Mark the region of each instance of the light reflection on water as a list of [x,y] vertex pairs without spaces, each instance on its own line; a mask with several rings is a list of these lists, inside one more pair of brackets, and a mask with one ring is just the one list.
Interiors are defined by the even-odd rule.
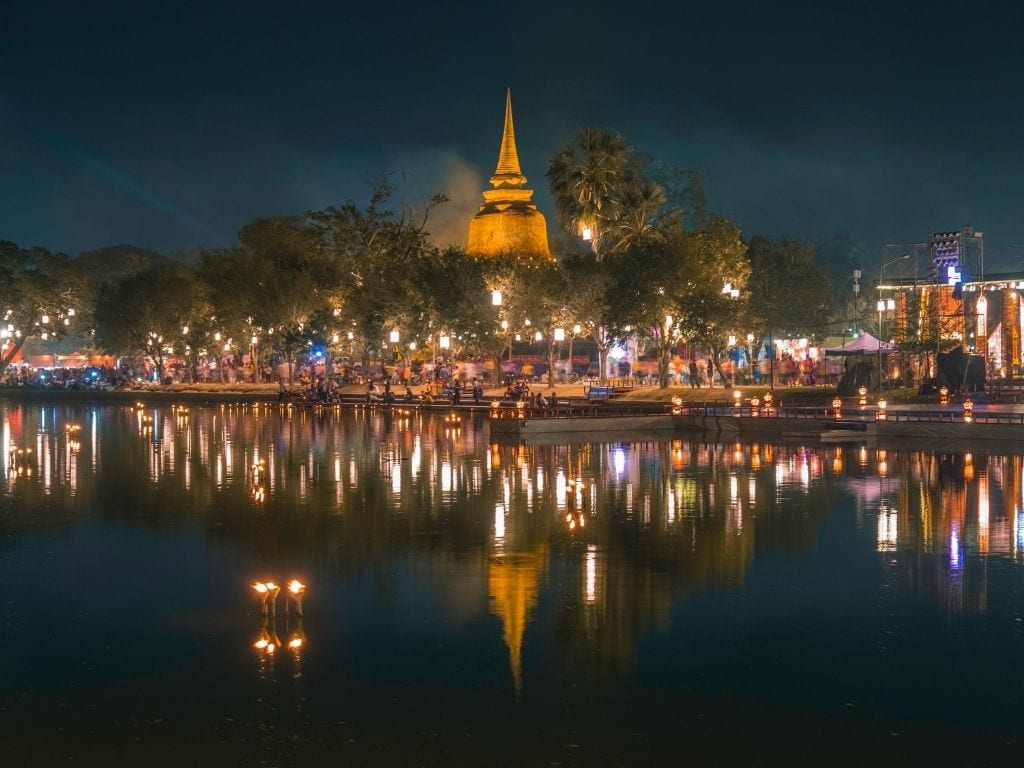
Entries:
[[[525,723],[551,716],[539,698],[557,692],[598,723],[608,716],[599,703],[642,687],[653,664],[674,695],[753,696],[783,710],[831,703],[830,689],[809,679],[796,659],[777,674],[724,672],[711,679],[661,646],[690,643],[714,658],[715,646],[779,632],[778,617],[789,616],[802,639],[816,638],[820,646],[846,642],[898,602],[916,621],[989,616],[986,632],[1020,632],[1011,618],[1024,611],[1015,587],[1024,564],[1024,494],[1020,454],[941,453],[887,448],[641,438],[627,442],[538,444],[492,442],[481,419],[362,408],[342,411],[250,406],[171,408],[0,404],[3,474],[0,509],[11,569],[31,569],[16,553],[41,539],[56,547],[69,536],[100,537],[123,530],[159,564],[181,573],[179,594],[206,623],[223,610],[235,615],[225,631],[237,653],[255,654],[261,685],[302,678],[303,711],[314,720],[332,711],[324,692],[345,679],[366,699],[388,695],[396,677],[407,687],[445,685],[444,699],[461,711],[500,702]],[[311,606],[305,618],[254,612],[255,603],[231,599],[255,579],[287,580],[297,575],[310,583]],[[920,718],[927,705],[879,703],[852,678],[844,695],[898,720]],[[457,661],[436,647],[433,659],[411,651],[404,638],[423,635],[459,648]],[[229,693],[253,684],[244,668],[224,663],[224,706],[238,706]],[[878,650],[857,645],[842,649],[859,675],[878,662]],[[94,555],[84,543],[71,553],[101,570],[118,568],[117,554]],[[810,615],[833,615],[840,602],[852,612],[835,629],[806,622]],[[329,659],[326,651],[342,646],[364,662],[359,670]],[[204,573],[233,571],[239,586],[207,583]],[[154,627],[171,620],[146,599],[142,611]],[[386,670],[375,654],[409,653],[409,660]],[[115,612],[105,620],[130,635],[135,625]],[[181,726],[218,718],[202,708]],[[43,700],[24,711],[53,717]],[[133,586],[144,596],[154,589],[145,580]],[[919,632],[909,617],[900,632]],[[202,543],[181,538],[195,530]],[[204,667],[225,662],[214,655]]]

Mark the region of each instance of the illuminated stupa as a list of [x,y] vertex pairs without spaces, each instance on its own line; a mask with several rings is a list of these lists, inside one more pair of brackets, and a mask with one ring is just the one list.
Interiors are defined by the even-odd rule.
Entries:
[[477,256],[494,256],[509,253],[522,257],[550,259],[545,218],[531,201],[533,191],[524,187],[527,180],[521,171],[516,146],[511,105],[511,98],[509,90],[507,94],[503,133],[496,169],[490,180],[492,188],[483,192],[484,204],[470,222],[467,252]]

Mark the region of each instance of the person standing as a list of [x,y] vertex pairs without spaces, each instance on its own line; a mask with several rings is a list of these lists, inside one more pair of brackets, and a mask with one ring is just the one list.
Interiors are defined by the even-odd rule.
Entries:
[[713,389],[714,383],[714,375],[715,371],[714,364],[714,359],[710,354],[707,361],[707,371],[708,387]]
[[696,358],[691,358],[689,365],[689,377],[691,388],[699,388],[700,384],[699,373]]

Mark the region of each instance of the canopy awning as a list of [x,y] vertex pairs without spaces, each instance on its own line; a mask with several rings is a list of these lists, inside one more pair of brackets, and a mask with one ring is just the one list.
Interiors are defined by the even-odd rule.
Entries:
[[824,351],[826,355],[839,356],[867,355],[883,353],[887,354],[893,351],[892,345],[882,342],[867,332],[862,332],[857,338],[839,347],[827,348]]

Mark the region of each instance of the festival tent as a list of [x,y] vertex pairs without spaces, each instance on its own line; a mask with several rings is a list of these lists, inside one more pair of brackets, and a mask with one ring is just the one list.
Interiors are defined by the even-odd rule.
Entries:
[[828,348],[824,350],[825,355],[840,356],[867,355],[876,355],[880,352],[886,354],[894,350],[889,343],[881,342],[869,333],[863,331],[857,338],[838,347]]

